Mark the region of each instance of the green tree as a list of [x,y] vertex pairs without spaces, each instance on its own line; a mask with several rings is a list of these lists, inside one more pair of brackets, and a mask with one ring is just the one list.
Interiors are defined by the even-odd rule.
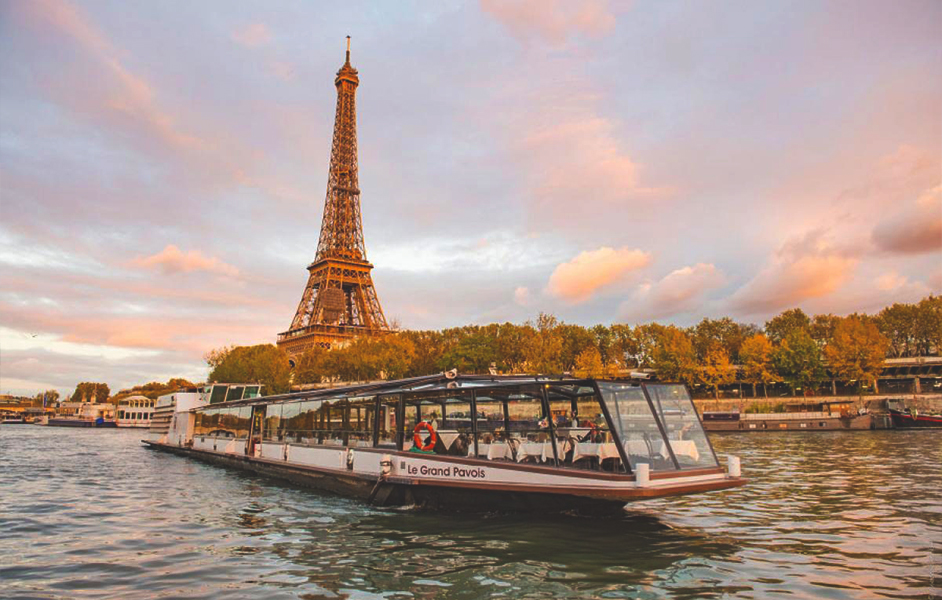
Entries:
[[916,351],[920,356],[937,355],[942,354],[942,296],[934,296],[930,295],[919,302],[916,306],[916,325],[914,333]]
[[697,326],[689,330],[697,355],[701,361],[705,360],[707,355],[715,345],[719,345],[723,348],[730,360],[737,361],[739,357],[740,347],[745,339],[757,333],[758,329],[755,325],[738,323],[727,317],[719,319],[704,318]]
[[668,326],[661,329],[657,338],[656,346],[653,352],[652,366],[656,370],[659,380],[693,383],[697,376],[697,362],[694,347],[686,332],[674,326]]
[[626,351],[626,355],[631,364],[638,368],[654,368],[655,356],[660,339],[664,334],[666,327],[656,323],[650,323],[636,326],[632,332],[630,349]]
[[802,331],[810,335],[811,325],[811,320],[800,308],[796,308],[785,311],[765,323],[765,334],[773,344],[779,344],[794,332]]
[[288,357],[284,350],[271,344],[231,347],[211,351],[205,358],[212,369],[209,375],[209,381],[225,383],[257,383],[262,384],[267,395],[289,392],[291,372]]
[[799,328],[791,331],[772,354],[772,361],[777,373],[792,389],[793,393],[801,388],[803,396],[807,395],[808,387],[816,384],[824,379],[826,375],[819,347],[807,330]]
[[858,387],[865,381],[876,381],[881,372],[889,343],[872,320],[853,315],[844,319],[836,326],[831,340],[824,352],[830,371],[845,381],[858,381]]
[[919,317],[919,308],[915,305],[895,303],[891,306],[885,308],[877,315],[877,324],[881,332],[888,339],[888,355],[892,357],[900,357],[913,356],[916,352],[917,343],[916,342]]
[[70,399],[73,402],[96,402],[103,403],[108,401],[110,394],[110,389],[108,385],[104,383],[82,382],[77,385]]
[[576,325],[562,323],[556,329],[556,334],[561,338],[561,346],[559,359],[562,371],[570,371],[574,369],[577,357],[583,352],[591,347],[595,347],[595,340],[592,334],[586,328]]
[[818,343],[819,347],[824,348],[832,339],[836,328],[842,321],[841,317],[830,314],[824,315],[816,315],[811,322],[810,331],[811,337]]
[[740,361],[743,380],[752,384],[754,398],[756,394],[756,387],[759,383],[763,384],[764,396],[768,397],[767,385],[775,380],[775,374],[773,373],[772,358],[773,347],[766,336],[762,334],[757,334],[744,341],[740,350]]
[[301,356],[296,359],[294,370],[293,379],[296,384],[312,384],[321,383],[327,375],[327,368],[326,361],[328,350],[316,344],[308,348]]

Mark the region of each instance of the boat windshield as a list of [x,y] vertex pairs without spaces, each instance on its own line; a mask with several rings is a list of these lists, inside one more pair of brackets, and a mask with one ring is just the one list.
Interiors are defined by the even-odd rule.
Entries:
[[686,386],[679,384],[645,384],[644,386],[662,423],[680,468],[705,468],[719,466],[716,457],[707,439]]
[[[646,384],[642,386],[635,384],[598,381],[598,386],[612,420],[626,451],[632,470],[639,464],[648,464],[652,471],[666,471],[690,468],[715,467],[718,463],[706,437],[686,388],[678,384]],[[667,436],[667,445],[659,427],[659,422]],[[650,405],[644,390],[651,398]]]

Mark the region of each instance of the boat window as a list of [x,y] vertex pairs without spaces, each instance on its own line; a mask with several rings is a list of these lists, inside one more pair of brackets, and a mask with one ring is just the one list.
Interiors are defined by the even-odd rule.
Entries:
[[514,455],[508,440],[504,408],[504,402],[496,397],[479,394],[476,400],[476,415],[475,419],[477,431],[477,457],[492,460],[512,460]]
[[256,386],[246,386],[243,396],[243,399],[255,398],[260,396],[260,386],[254,385]]
[[443,417],[437,434],[440,440],[436,448],[437,452],[455,456],[465,456],[473,455],[473,441],[471,395],[470,390],[448,394],[444,399]]
[[262,437],[264,441],[282,441],[281,419],[283,404],[273,404],[266,407],[265,418],[263,422]]
[[673,452],[681,468],[714,467],[718,466],[717,460],[710,446],[686,387],[679,384],[646,384],[645,387],[654,405],[655,410],[663,425]]
[[566,386],[551,386],[547,389],[556,437],[556,448],[560,466],[572,468],[613,472],[624,472],[616,440],[610,430],[601,406],[593,388]]
[[347,446],[373,447],[373,430],[375,403],[374,397],[352,398],[348,403],[348,411],[347,424],[348,429]]
[[[403,422],[403,450],[419,451],[414,444],[414,436],[419,423],[424,422],[437,432],[441,428],[444,402],[442,398],[423,396],[425,397],[416,397],[407,395],[405,401],[405,418]],[[442,442],[438,442],[434,447],[426,452],[444,452],[443,448],[439,447]],[[419,432],[424,444],[430,436],[427,430]]]
[[513,460],[520,463],[554,463],[554,454],[549,420],[543,410],[542,389],[538,386],[527,386],[512,391],[507,397],[508,431]]
[[378,427],[379,431],[377,447],[393,449],[397,448],[396,424],[399,407],[399,396],[382,397],[380,404],[379,424]]
[[244,388],[243,386],[231,386],[228,390],[226,397],[227,402],[231,401],[240,400],[242,399]]
[[632,471],[640,464],[649,464],[652,471],[676,470],[656,421],[641,387],[634,384],[598,381],[598,385],[605,403],[614,423],[618,436],[626,451]]
[[285,441],[302,443],[309,438],[310,427],[306,422],[309,418],[309,403],[302,402],[286,403],[282,409],[282,428]]
[[227,387],[223,385],[215,385],[211,387],[210,404],[222,403],[225,399]]

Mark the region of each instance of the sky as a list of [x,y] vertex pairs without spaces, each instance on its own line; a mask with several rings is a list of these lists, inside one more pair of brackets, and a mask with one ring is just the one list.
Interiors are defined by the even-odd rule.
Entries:
[[315,253],[325,194],[335,103],[334,75],[344,61],[345,36],[352,35],[352,62],[361,77],[357,96],[361,200],[367,253],[385,316],[403,328],[422,329],[533,319],[540,311],[583,325],[656,321],[685,325],[720,315],[758,324],[795,305],[810,313],[868,312],[942,291],[942,3],[938,1],[621,2],[600,0],[511,0],[345,3],[212,1],[112,2],[0,0],[0,393],[68,392],[80,381],[105,381],[114,390],[177,376],[203,381],[207,351],[231,344],[271,343],[291,322]]

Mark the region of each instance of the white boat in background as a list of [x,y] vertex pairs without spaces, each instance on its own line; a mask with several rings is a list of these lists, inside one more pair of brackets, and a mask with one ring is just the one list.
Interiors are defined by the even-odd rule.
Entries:
[[116,420],[118,428],[150,428],[152,415],[157,401],[142,395],[133,395],[121,400],[117,408],[117,416]]

